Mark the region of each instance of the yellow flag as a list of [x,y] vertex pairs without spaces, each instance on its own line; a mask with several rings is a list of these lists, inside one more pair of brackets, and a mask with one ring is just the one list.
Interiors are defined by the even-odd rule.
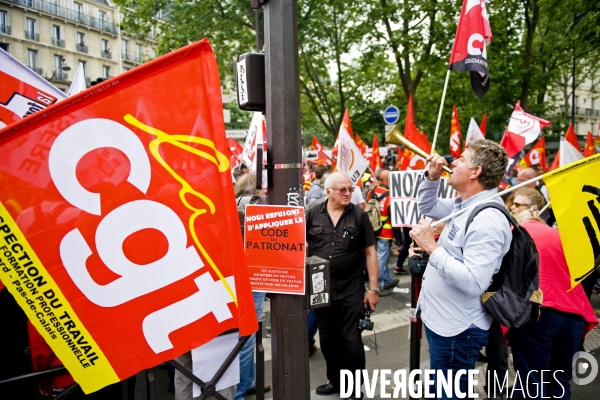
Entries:
[[589,157],[568,165],[544,175],[544,180],[550,193],[552,208],[558,224],[560,236],[568,265],[571,279],[571,287],[574,287],[590,274],[600,265],[600,154]]

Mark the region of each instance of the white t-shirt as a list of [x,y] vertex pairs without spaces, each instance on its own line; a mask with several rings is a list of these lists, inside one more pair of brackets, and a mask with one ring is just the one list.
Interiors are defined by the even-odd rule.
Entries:
[[361,190],[358,186],[354,186],[354,190],[352,194],[351,201],[352,204],[358,205],[366,202],[364,198]]

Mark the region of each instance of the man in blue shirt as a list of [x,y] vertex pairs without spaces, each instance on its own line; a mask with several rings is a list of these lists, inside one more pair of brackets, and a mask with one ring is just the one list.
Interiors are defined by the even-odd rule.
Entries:
[[[459,370],[474,369],[480,348],[486,345],[492,318],[483,307],[481,296],[491,283],[493,275],[500,269],[503,256],[509,251],[512,235],[506,216],[496,209],[488,208],[481,211],[473,220],[465,235],[465,224],[471,212],[465,212],[445,222],[446,226],[436,243],[432,227],[423,220],[413,228],[411,236],[423,250],[430,254],[428,267],[425,272],[418,306],[424,323],[430,351],[430,364],[432,369],[452,372],[452,383]],[[455,212],[481,202],[496,193],[507,164],[507,153],[501,146],[489,140],[477,140],[469,143],[460,158],[452,162],[452,174],[448,182],[459,194],[457,199],[441,200],[437,196],[442,168],[448,164],[442,156],[432,155],[427,158],[429,164],[418,192],[419,211],[426,216],[439,220]],[[460,392],[467,394],[467,373],[460,377]],[[452,396],[446,397],[443,389],[441,398],[458,398],[455,391]],[[500,197],[488,201],[502,204]]]

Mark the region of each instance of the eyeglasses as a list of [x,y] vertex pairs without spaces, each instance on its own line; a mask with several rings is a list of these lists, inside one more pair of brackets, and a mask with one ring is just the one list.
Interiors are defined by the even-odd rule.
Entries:
[[345,187],[341,188],[330,188],[331,190],[335,190],[339,192],[341,194],[351,193],[355,190],[354,189],[353,187]]
[[530,207],[530,205],[528,204],[521,203],[515,202],[511,203],[516,207],[518,208],[523,207]]

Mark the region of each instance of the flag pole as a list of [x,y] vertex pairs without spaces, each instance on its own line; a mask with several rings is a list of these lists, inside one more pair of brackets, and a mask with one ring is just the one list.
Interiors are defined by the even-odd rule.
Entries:
[[544,211],[548,209],[551,204],[551,203],[549,200],[546,205],[539,211],[539,214],[543,213]]
[[432,156],[435,152],[435,148],[439,129],[445,98],[448,84],[450,75],[450,69],[448,69],[443,90],[437,121],[434,136],[432,143],[431,152]]
[[465,208],[451,214],[431,224],[432,228],[436,226],[467,211],[472,209],[476,206],[482,203],[504,195],[509,193],[519,188],[526,186],[531,183],[536,182],[543,179],[547,175],[551,174],[553,172],[548,172],[548,173],[535,177],[529,180],[508,188],[503,191],[486,198]]

